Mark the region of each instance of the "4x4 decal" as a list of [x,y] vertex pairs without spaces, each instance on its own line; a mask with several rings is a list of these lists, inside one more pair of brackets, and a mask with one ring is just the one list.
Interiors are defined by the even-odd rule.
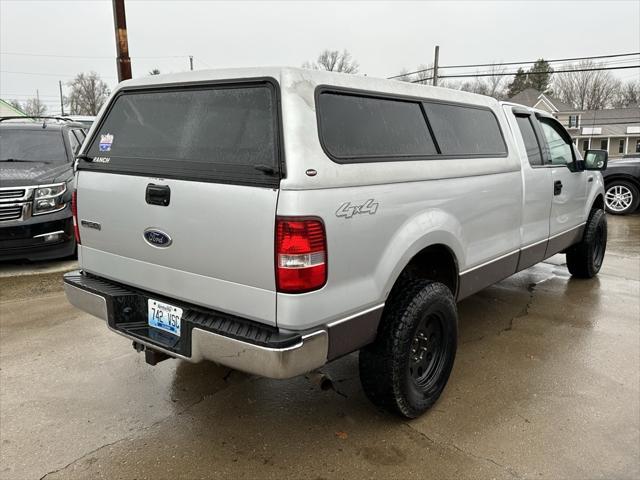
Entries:
[[355,215],[367,213],[371,215],[375,214],[378,208],[379,204],[373,199],[369,199],[360,205],[353,205],[349,202],[343,203],[338,209],[335,214],[338,217],[351,218]]

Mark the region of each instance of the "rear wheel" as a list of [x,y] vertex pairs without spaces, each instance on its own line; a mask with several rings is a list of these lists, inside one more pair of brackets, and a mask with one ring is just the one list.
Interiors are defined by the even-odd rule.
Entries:
[[637,186],[628,181],[622,180],[615,180],[607,184],[605,195],[605,203],[607,211],[613,214],[622,215],[634,212],[640,203],[640,194]]
[[412,280],[395,289],[386,307],[376,341],[360,351],[359,363],[361,383],[368,398],[376,405],[407,418],[415,418],[431,407],[440,396],[448,380],[455,358],[457,342],[457,311],[453,295],[445,285],[424,280]]
[[573,276],[581,278],[591,278],[598,273],[602,265],[606,249],[607,239],[607,225],[605,212],[602,209],[592,210],[585,228],[583,238],[581,242],[569,248],[566,253],[567,264],[569,271]]

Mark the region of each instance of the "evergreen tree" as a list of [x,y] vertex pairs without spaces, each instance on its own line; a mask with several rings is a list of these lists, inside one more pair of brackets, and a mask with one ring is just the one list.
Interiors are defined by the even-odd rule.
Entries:
[[553,70],[547,61],[543,59],[538,59],[531,68],[527,72],[527,88],[532,88],[546,94],[550,94],[550,86]]
[[519,68],[512,82],[508,86],[508,90],[507,94],[509,98],[513,97],[527,88],[528,88],[527,75],[523,69]]

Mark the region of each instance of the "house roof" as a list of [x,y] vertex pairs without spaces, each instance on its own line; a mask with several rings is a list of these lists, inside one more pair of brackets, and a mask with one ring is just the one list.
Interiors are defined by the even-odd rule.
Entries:
[[521,104],[529,107],[533,107],[538,101],[541,94],[539,91],[532,88],[528,88],[509,98],[510,102]]
[[0,100],[0,117],[9,116],[26,116],[25,113],[11,105],[11,104],[1,99]]
[[[628,135],[628,127],[640,127],[640,109],[636,108],[617,108],[615,109],[589,110],[580,113],[580,132],[577,136],[618,136],[622,137]],[[600,129],[598,134],[592,130],[587,130],[586,134],[584,128],[589,129]]]
[[594,122],[598,124],[606,124],[607,122],[618,121],[634,121],[640,123],[640,109],[636,108],[615,108],[613,109],[589,110],[581,112],[581,119],[582,123],[589,123]]
[[574,107],[551,96],[532,88],[528,88],[508,99],[513,103],[517,103],[531,107],[535,107],[541,100],[548,102],[558,111],[565,112],[572,112],[577,110]]

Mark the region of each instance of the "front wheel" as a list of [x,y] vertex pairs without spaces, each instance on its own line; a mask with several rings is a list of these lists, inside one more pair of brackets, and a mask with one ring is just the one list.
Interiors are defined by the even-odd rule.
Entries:
[[583,278],[591,278],[598,273],[602,265],[606,249],[607,239],[607,224],[605,212],[600,209],[592,211],[586,224],[582,241],[569,248],[566,253],[567,265],[569,271],[574,277]]
[[444,284],[423,280],[411,280],[394,289],[385,309],[376,341],[360,351],[359,362],[361,383],[368,398],[376,405],[407,418],[414,418],[422,414],[433,405],[443,391],[453,367],[457,344],[457,309],[452,293]]
[[615,180],[607,185],[605,195],[605,203],[607,211],[612,214],[621,215],[632,213],[637,209],[640,202],[640,194],[638,188],[631,182],[623,180]]

